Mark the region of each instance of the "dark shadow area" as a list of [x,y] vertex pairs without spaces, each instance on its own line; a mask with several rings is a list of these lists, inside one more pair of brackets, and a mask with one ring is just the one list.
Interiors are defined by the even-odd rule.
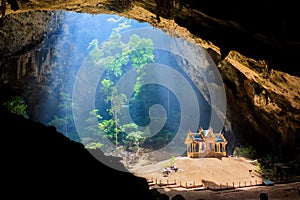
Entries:
[[[2,191],[1,196],[8,196],[11,198],[35,198],[42,199],[46,197],[51,199],[62,198],[70,199],[83,197],[85,199],[93,198],[126,199],[154,199],[148,187],[147,181],[130,173],[115,170],[105,165],[100,162],[88,152],[81,143],[74,142],[55,130],[55,127],[48,127],[42,124],[24,118],[20,115],[9,114],[1,105],[1,142],[1,179]],[[118,164],[118,158],[107,157],[112,164]],[[102,157],[104,156],[101,151],[97,151],[97,156]]]

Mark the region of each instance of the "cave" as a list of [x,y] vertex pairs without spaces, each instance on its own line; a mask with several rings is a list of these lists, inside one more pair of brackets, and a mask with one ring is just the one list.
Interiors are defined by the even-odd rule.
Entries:
[[[135,20],[135,24],[143,24],[161,31],[175,39],[181,39],[201,48],[211,62],[207,67],[216,67],[222,79],[226,96],[226,113],[220,113],[225,116],[222,128],[229,143],[227,153],[232,154],[235,147],[241,145],[252,145],[263,155],[274,152],[280,156],[283,162],[299,161],[300,149],[300,117],[299,113],[300,105],[300,82],[298,62],[300,35],[297,25],[299,15],[293,2],[250,1],[245,5],[233,0],[228,2],[206,1],[199,3],[186,0],[143,1],[137,0],[119,1],[115,0],[88,2],[77,0],[58,1],[54,2],[44,1],[2,1],[2,9],[0,33],[0,74],[1,104],[14,95],[22,96],[27,104],[29,119],[24,119],[19,116],[13,116],[4,109],[0,112],[2,117],[1,128],[5,134],[3,152],[10,152],[5,156],[6,170],[16,172],[14,176],[6,178],[7,186],[10,180],[20,180],[16,188],[21,188],[35,171],[46,170],[46,177],[33,176],[33,186],[50,194],[51,190],[60,190],[67,195],[63,188],[78,190],[97,189],[92,183],[81,186],[87,181],[92,181],[88,177],[98,170],[108,170],[111,177],[131,181],[134,186],[121,189],[128,197],[135,198],[130,191],[140,188],[141,193],[136,193],[136,200],[144,194],[146,199],[151,199],[145,180],[138,179],[125,172],[125,175],[94,163],[92,157],[76,159],[76,155],[88,154],[80,143],[58,134],[54,127],[43,126],[49,117],[54,115],[54,107],[59,104],[59,91],[69,87],[62,81],[73,66],[81,66],[86,54],[79,46],[88,44],[91,40],[91,32],[101,29],[101,23],[93,24],[95,18],[102,16],[116,20],[123,18]],[[202,92],[203,80],[199,79],[198,69],[184,64],[185,60],[181,59],[178,63],[195,84]],[[71,170],[66,175],[59,166],[70,168],[74,165],[84,165],[76,162],[88,162],[91,169],[83,168],[88,174],[82,180],[78,177],[80,168]],[[44,180],[54,181],[64,175],[66,180],[58,183],[56,188],[52,189]],[[66,155],[73,155],[65,145],[70,146],[79,153],[65,161]],[[116,158],[107,158],[98,151],[95,155],[118,162]],[[50,177],[48,169],[58,173]],[[38,182],[46,183],[47,189],[40,186]],[[74,40],[80,40],[77,46],[73,46]],[[66,24],[67,20],[73,21],[74,25]],[[75,33],[80,33],[81,38],[75,38]],[[188,61],[188,53],[182,54]],[[76,186],[76,178],[82,182]],[[108,184],[116,184],[110,178]],[[120,187],[127,184],[119,181]],[[27,190],[28,196],[35,194]],[[75,76],[76,71],[71,71],[71,75]],[[103,182],[103,187],[110,188]],[[38,162],[41,156],[47,155]],[[107,33],[103,38],[109,38]],[[93,28],[86,29],[88,25]]]

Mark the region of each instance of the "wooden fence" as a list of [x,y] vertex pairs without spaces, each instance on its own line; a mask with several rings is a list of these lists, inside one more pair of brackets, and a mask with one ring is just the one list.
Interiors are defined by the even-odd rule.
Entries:
[[190,182],[186,182],[176,181],[176,179],[172,180],[164,180],[164,181],[156,179],[152,179],[148,181],[149,186],[170,187],[179,187],[187,189],[195,189],[199,190],[203,189],[203,190],[207,189],[215,191],[222,190],[231,189],[242,188],[246,187],[259,186],[263,185],[263,183],[264,182],[255,180],[253,181],[235,182],[223,184],[218,184],[210,182],[201,183],[197,183],[194,181]]

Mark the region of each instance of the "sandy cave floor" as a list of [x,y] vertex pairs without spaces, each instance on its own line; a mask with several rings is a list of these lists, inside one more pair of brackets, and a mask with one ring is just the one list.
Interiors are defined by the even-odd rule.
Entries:
[[[259,194],[263,192],[267,193],[270,200],[293,199],[300,199],[300,196],[297,191],[300,186],[300,182],[296,182],[287,184],[274,184],[274,186],[251,186],[249,185],[261,184],[264,179],[258,172],[258,167],[254,165],[252,160],[242,157],[237,158],[233,157],[213,158],[199,158],[177,157],[174,165],[178,168],[177,172],[173,171],[169,176],[163,176],[162,172],[165,165],[170,160],[165,160],[157,162],[149,162],[146,160],[141,160],[129,169],[134,174],[147,179],[151,188],[157,188],[159,192],[164,193],[172,197],[177,194],[180,194],[189,200],[212,199],[259,199]],[[241,186],[241,188],[235,189],[229,189],[218,191],[207,190],[207,187],[217,189],[223,187]],[[188,185],[188,189],[184,188]],[[170,184],[167,186],[163,184]]]

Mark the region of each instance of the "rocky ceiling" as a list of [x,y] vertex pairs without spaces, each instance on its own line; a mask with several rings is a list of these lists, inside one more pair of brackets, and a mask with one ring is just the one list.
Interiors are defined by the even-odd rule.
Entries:
[[[259,145],[271,144],[284,150],[287,156],[299,155],[300,131],[300,83],[298,61],[298,55],[300,55],[300,33],[297,28],[300,15],[296,11],[295,3],[288,1],[278,3],[266,0],[262,1],[255,0],[244,2],[234,0],[228,1],[206,0],[149,0],[145,1],[139,0],[60,0],[56,1],[48,0],[7,0],[6,7],[2,5],[2,16],[1,21],[3,28],[0,33],[2,39],[0,49],[0,60],[3,68],[6,57],[21,53],[20,49],[15,48],[14,42],[9,36],[11,30],[19,31],[23,28],[12,29],[6,28],[10,25],[3,23],[7,17],[18,13],[36,10],[61,10],[95,14],[115,14],[149,23],[156,27],[160,28],[172,36],[184,38],[203,47],[209,52],[219,69],[226,86],[226,92],[228,101],[227,126],[228,130],[241,140],[248,141]],[[23,45],[19,43],[19,48]]]
[[36,10],[62,10],[93,14],[106,13],[112,13],[139,20],[140,21],[146,21],[157,27],[164,29],[171,34],[200,42],[201,39],[216,45],[220,50],[223,58],[232,50],[237,51],[248,57],[261,60],[267,60],[269,65],[276,69],[280,69],[289,73],[299,75],[299,67],[297,66],[298,56],[300,52],[300,32],[298,29],[300,15],[297,11],[294,1],[277,2],[266,0],[262,1],[254,0],[241,3],[237,0],[224,1],[210,0],[193,1],[195,0],[150,0],[146,1],[140,0],[62,0],[55,1],[47,0],[7,0],[6,6],[2,6],[2,16],[14,13]]

